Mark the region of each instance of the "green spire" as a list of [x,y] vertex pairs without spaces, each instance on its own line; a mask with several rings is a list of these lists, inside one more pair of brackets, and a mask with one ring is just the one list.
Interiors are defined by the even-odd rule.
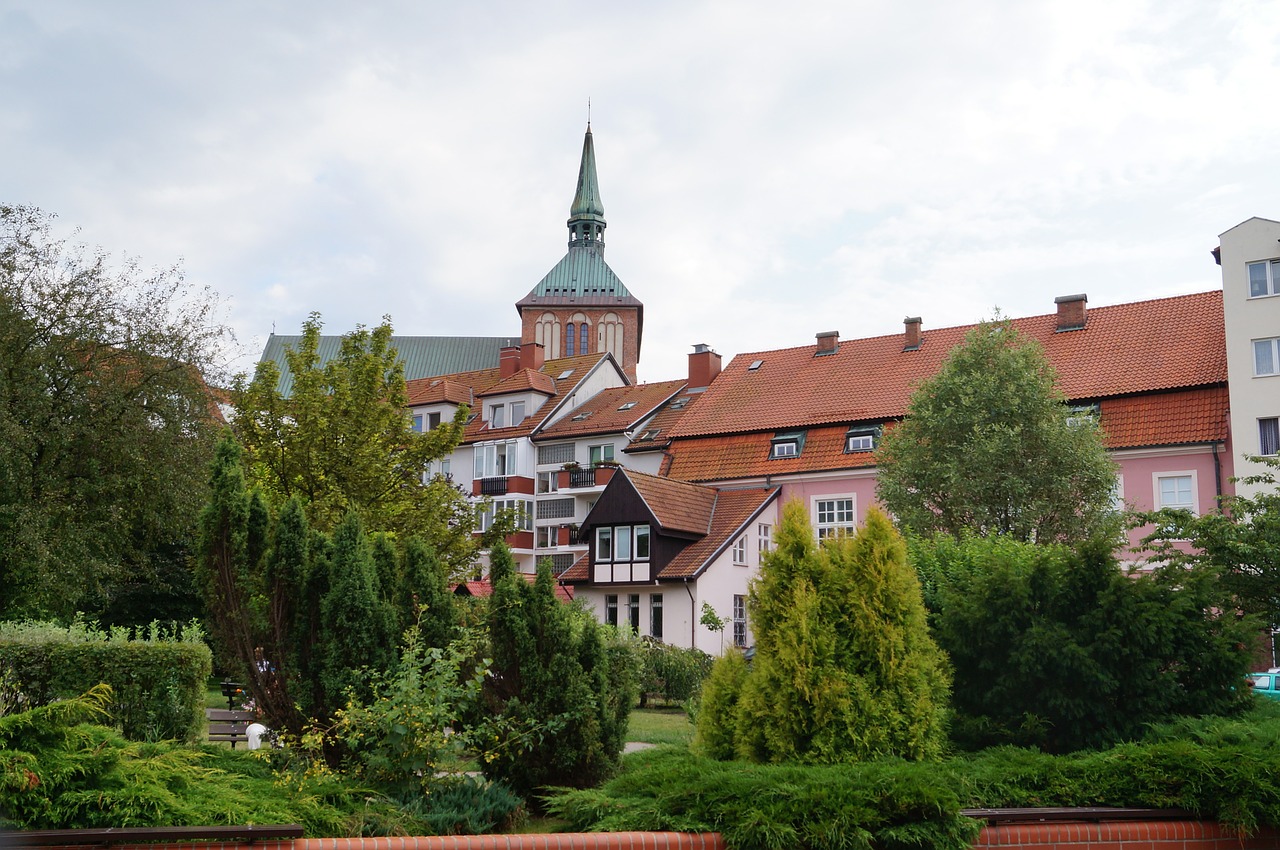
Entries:
[[575,197],[571,209],[571,215],[567,223],[570,233],[569,247],[593,247],[601,251],[604,247],[603,234],[606,224],[597,178],[592,132],[588,123],[584,141]]

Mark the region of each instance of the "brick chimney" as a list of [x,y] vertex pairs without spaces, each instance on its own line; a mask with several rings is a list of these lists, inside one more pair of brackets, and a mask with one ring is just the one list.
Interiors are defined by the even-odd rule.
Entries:
[[904,319],[904,351],[914,351],[919,349],[921,345],[921,329],[922,321],[921,317],[908,317]]
[[722,357],[705,344],[694,344],[693,352],[688,355],[688,389],[697,389],[707,387],[721,371]]
[[512,376],[520,369],[521,361],[521,347],[517,345],[515,346],[502,347],[499,354],[500,378],[504,379]]
[[1081,294],[1061,296],[1054,299],[1057,306],[1057,322],[1056,331],[1060,332],[1083,329],[1086,324],[1086,315],[1087,295]]
[[815,356],[827,355],[836,353],[839,341],[839,331],[829,331],[816,333],[816,346]]
[[520,368],[528,369],[536,371],[541,369],[545,362],[545,348],[543,344],[534,342],[528,342],[522,344],[520,348],[520,359],[519,364]]

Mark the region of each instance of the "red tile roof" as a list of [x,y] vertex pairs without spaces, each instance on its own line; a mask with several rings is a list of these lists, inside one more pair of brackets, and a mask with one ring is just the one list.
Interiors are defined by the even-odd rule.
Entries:
[[448,403],[459,405],[473,403],[471,385],[454,377],[446,378],[424,378],[406,382],[407,404],[413,406],[435,403]]
[[[684,380],[668,381],[605,389],[575,409],[573,416],[568,416],[540,431],[536,439],[563,439],[609,433],[619,433],[630,429],[646,418],[684,386]],[[625,410],[619,409],[628,404],[633,405]]]
[[661,408],[640,433],[636,435],[624,451],[630,453],[659,450],[668,446],[671,441],[671,434],[675,427],[689,412],[706,393],[702,388],[691,392],[682,392]]
[[530,369],[521,369],[505,379],[482,391],[475,393],[479,397],[484,397],[509,393],[515,393],[532,391],[551,396],[556,394],[556,383],[552,377],[544,373]]
[[[876,466],[874,452],[844,453],[847,424],[809,428],[803,449],[798,457],[769,459],[773,431],[693,437],[674,442],[668,475],[688,481],[718,481],[808,472],[846,470]],[[1105,445],[1111,450],[1226,441],[1228,430],[1228,391],[1224,385],[1104,399],[1100,402]]]
[[779,495],[779,487],[739,490],[719,490],[713,510],[711,526],[706,536],[684,548],[673,560],[663,567],[658,577],[662,579],[693,577],[698,575],[744,531],[744,526]]
[[683,481],[641,473],[623,468],[622,473],[632,484],[663,530],[707,534],[710,529],[716,500],[717,490]]
[[[487,598],[492,596],[493,590],[492,584],[487,580],[472,580],[459,583],[454,590],[455,595],[462,595],[480,598]],[[571,602],[573,598],[573,588],[557,583],[555,590],[557,598],[563,602]],[[519,573],[528,583],[533,584],[536,580],[536,575],[525,573]]]
[[[903,416],[913,388],[937,371],[950,351],[975,325],[922,331],[922,346],[916,351],[903,351],[903,334],[840,341],[836,353],[815,357],[816,345],[737,355],[706,391],[703,398],[673,429],[672,437],[768,431],[825,424],[886,420]],[[1039,341],[1057,372],[1060,389],[1071,399],[1088,399],[1222,383],[1227,381],[1221,291],[1210,292],[1090,309],[1084,329],[1056,332],[1057,314],[1011,320],[1014,327],[1026,337]],[[747,367],[755,360],[763,361],[755,371]]]

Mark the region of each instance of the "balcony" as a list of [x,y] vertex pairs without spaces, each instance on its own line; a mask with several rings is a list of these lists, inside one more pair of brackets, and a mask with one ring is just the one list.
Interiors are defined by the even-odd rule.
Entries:
[[600,466],[563,470],[558,473],[558,486],[560,490],[603,488],[614,475],[618,467],[611,465],[602,465]]
[[474,495],[495,496],[506,495],[508,492],[508,485],[506,476],[477,479],[474,483]]

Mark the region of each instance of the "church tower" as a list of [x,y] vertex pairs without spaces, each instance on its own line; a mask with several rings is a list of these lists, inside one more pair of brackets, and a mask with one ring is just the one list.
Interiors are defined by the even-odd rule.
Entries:
[[610,351],[631,380],[635,382],[643,325],[643,304],[631,294],[604,260],[604,231],[607,226],[597,180],[592,131],[587,125],[576,191],[568,220],[569,238],[567,255],[516,305],[522,321],[522,343],[538,343],[544,346],[546,360]]

